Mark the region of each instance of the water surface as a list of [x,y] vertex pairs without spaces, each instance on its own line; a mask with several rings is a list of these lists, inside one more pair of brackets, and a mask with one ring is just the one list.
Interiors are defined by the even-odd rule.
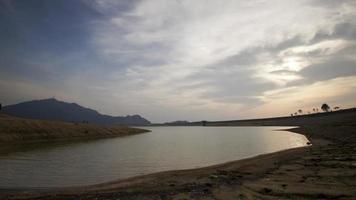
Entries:
[[183,169],[201,167],[249,157],[295,147],[306,146],[307,139],[303,136],[286,131],[273,131],[279,129],[283,129],[287,127],[144,127],[153,131],[148,133],[123,137],[67,143],[54,143],[21,145],[12,148],[11,153],[0,154],[0,187],[54,187],[73,186],[93,184],[139,175],[168,170]]

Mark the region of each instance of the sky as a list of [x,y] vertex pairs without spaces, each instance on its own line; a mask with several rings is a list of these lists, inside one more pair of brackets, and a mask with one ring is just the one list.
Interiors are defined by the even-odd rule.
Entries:
[[356,106],[356,1],[351,0],[207,0],[27,0],[0,0],[0,102],[5,105],[36,99],[41,99],[53,97],[63,101],[72,102],[95,109],[104,114],[117,115],[139,114],[153,122],[162,122],[178,120],[216,120],[239,119],[289,115],[301,109],[306,113],[324,103],[345,108]]

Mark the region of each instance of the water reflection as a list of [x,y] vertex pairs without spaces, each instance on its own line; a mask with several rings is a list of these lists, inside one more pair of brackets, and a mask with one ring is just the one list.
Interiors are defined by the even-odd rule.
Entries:
[[[113,138],[98,138],[94,139],[83,139],[67,140],[45,141],[44,141],[17,143],[5,145],[0,146],[0,158],[3,157],[9,156],[17,153],[21,153],[31,151],[29,152],[34,153],[37,151],[45,151],[57,148],[65,148],[78,146],[92,143],[96,143],[101,140],[109,140]],[[129,135],[125,135],[119,138],[130,137]]]

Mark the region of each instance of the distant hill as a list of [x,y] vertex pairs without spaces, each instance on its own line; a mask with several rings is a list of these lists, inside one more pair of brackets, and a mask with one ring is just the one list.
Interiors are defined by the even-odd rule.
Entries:
[[89,123],[92,123],[104,125],[147,125],[151,122],[147,120],[139,115],[118,116],[114,116],[104,115],[92,109],[86,108],[75,103],[69,103],[58,100],[54,98],[49,99],[37,100],[25,102],[17,104],[5,106],[3,107],[2,112],[10,115],[23,118],[36,119],[57,121],[76,122],[81,122],[85,121]]
[[183,120],[177,120],[179,121],[165,122],[164,125],[173,126],[180,126],[187,125],[191,122]]

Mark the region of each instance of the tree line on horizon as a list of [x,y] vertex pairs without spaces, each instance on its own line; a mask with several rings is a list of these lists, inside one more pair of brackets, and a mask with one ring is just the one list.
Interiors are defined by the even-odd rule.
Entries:
[[[295,116],[299,115],[308,114],[319,113],[319,108],[313,108],[312,111],[313,109],[313,113],[309,111],[306,112],[308,113],[304,113],[302,109],[300,109],[296,112],[291,114],[291,116]],[[320,108],[322,111],[327,112],[331,112],[333,111],[330,106],[326,103],[324,103]],[[333,108],[335,111],[340,110],[340,107],[338,106],[336,106]]]

